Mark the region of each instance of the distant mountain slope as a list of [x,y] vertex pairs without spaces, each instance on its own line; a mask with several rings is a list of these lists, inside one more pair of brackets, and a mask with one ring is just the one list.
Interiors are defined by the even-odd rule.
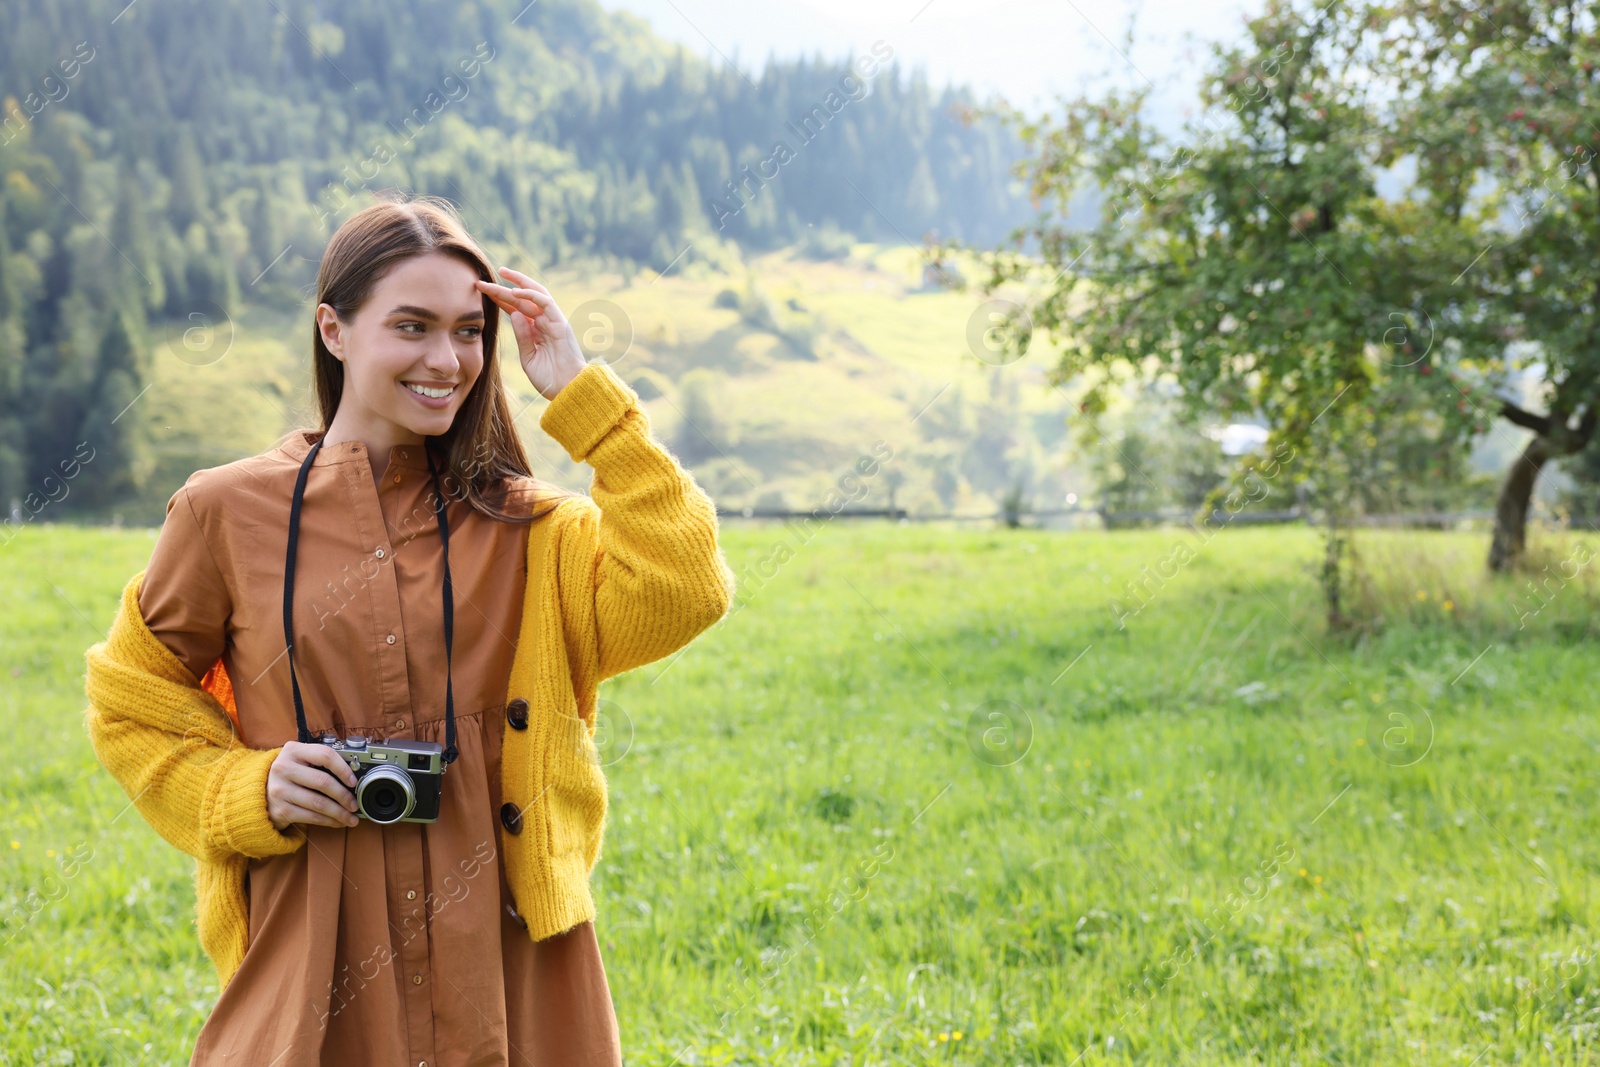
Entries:
[[[1044,338],[1037,338],[1024,359],[1001,367],[978,360],[967,342],[973,312],[971,295],[923,287],[915,250],[858,244],[847,257],[819,260],[780,251],[752,258],[748,281],[701,265],[663,276],[556,267],[540,273],[590,350],[638,390],[657,434],[686,463],[722,508],[786,508],[820,513],[895,505],[915,513],[992,512],[1013,487],[1036,507],[1061,507],[1068,492],[1092,493],[1089,477],[1068,464],[1064,446],[1072,400],[1045,384],[1044,371],[1056,358]],[[220,331],[216,362],[185,362],[172,347],[160,350],[150,394],[139,403],[153,427],[155,466],[143,498],[120,509],[126,521],[158,523],[167,497],[193,470],[255,453],[288,427],[316,421],[309,376],[310,311],[249,311]],[[501,358],[521,434],[541,477],[583,489],[589,476],[537,427],[544,406],[516,365],[509,342]]]

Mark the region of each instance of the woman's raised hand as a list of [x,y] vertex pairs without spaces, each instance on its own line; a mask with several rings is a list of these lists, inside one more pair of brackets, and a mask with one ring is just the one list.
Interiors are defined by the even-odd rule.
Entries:
[[269,820],[282,832],[293,822],[337,827],[349,827],[359,824],[353,790],[358,781],[354,773],[328,745],[316,743],[286,742],[270,767],[266,786]]
[[512,283],[509,287],[479,280],[476,286],[508,314],[518,344],[520,361],[532,384],[549,401],[586,366],[586,362],[571,326],[547,289],[529,276],[507,267],[501,267],[500,272]]

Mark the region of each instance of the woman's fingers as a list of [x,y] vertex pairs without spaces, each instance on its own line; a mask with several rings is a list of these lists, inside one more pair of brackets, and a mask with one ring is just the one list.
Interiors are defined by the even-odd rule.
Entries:
[[537,314],[538,310],[553,303],[553,298],[546,293],[527,288],[517,288],[507,289],[501,288],[496,296],[503,300],[507,300],[518,303],[519,309]]
[[475,283],[481,291],[501,307],[505,309],[512,290],[497,283],[479,280]]
[[514,335],[519,345],[519,351],[528,351],[533,347],[536,341],[531,320],[520,312],[513,312],[511,316],[511,323]]
[[[299,746],[297,742],[298,749],[294,765],[312,771],[326,771],[335,779],[347,787],[353,789],[357,781],[356,775],[338,754],[329,747],[321,744]],[[315,788],[322,788],[327,780],[319,777],[313,777],[310,781],[302,784],[316,783]]]
[[319,765],[333,772],[335,777],[348,786],[355,787],[357,776],[341,756],[324,743],[308,746],[309,751],[305,753],[308,763]]
[[329,774],[322,766],[312,766],[293,764],[285,768],[284,779],[287,783],[325,795],[333,802],[353,811],[355,804],[352,788]]
[[508,267],[500,267],[500,273],[510,278],[521,287],[535,290],[548,295],[548,290],[539,282],[525,274]]
[[287,785],[280,795],[281,808],[286,814],[285,822],[298,822],[337,827],[358,825],[360,820],[356,814],[319,792],[299,786]]
[[490,297],[499,307],[509,313],[519,311],[531,317],[542,314],[543,306],[553,302],[549,296],[532,289],[520,288],[509,289],[495,284],[479,281],[480,290]]
[[513,289],[518,295],[530,300],[542,307],[553,304],[553,298],[547,287],[527,274],[502,265],[499,269],[500,274],[514,283]]

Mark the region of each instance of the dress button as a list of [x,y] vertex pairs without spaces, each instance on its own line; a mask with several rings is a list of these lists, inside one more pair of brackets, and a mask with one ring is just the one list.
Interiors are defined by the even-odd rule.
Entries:
[[401,481],[401,476],[397,474],[393,478],[393,482],[397,484]]
[[416,890],[411,890],[407,892],[407,900],[415,899],[416,895]]
[[392,633],[386,636],[386,642],[391,645],[396,644],[396,636]]
[[525,730],[528,725],[528,716],[529,704],[527,700],[519,697],[512,700],[506,705],[505,711],[508,722],[514,729]]
[[376,558],[381,559],[385,557],[385,551],[382,547],[375,550],[375,554]]
[[508,802],[503,804],[500,810],[501,821],[506,830],[514,835],[519,834],[522,826],[522,814],[515,804]]
[[419,974],[415,974],[413,977],[413,983],[416,985],[420,985],[422,982],[422,976]]
[[398,719],[395,723],[395,729],[405,729],[405,719]]

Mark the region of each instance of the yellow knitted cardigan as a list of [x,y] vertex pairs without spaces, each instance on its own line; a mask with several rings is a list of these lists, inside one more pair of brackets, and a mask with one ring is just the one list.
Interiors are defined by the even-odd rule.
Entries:
[[[518,834],[501,827],[502,858],[517,910],[536,941],[595,917],[588,877],[599,857],[607,806],[606,781],[592,740],[599,682],[673,653],[726,614],[734,591],[734,577],[720,551],[715,507],[688,472],[655,440],[634,391],[604,364],[589,364],[551,400],[539,423],[577,461],[593,467],[590,495],[570,498],[530,527],[526,599],[506,697],[529,702],[528,729],[503,728],[502,797],[524,813]],[[86,650],[87,728],[95,753],[155,831],[196,860],[196,917],[199,939],[225,987],[242,962],[250,931],[245,877],[251,859],[291,853],[306,841],[298,825],[282,833],[268,820],[265,789],[268,772],[280,749],[253,750],[242,743],[228,713],[231,694],[201,684],[145,624],[137,602],[144,570],[128,581],[107,638]]]

